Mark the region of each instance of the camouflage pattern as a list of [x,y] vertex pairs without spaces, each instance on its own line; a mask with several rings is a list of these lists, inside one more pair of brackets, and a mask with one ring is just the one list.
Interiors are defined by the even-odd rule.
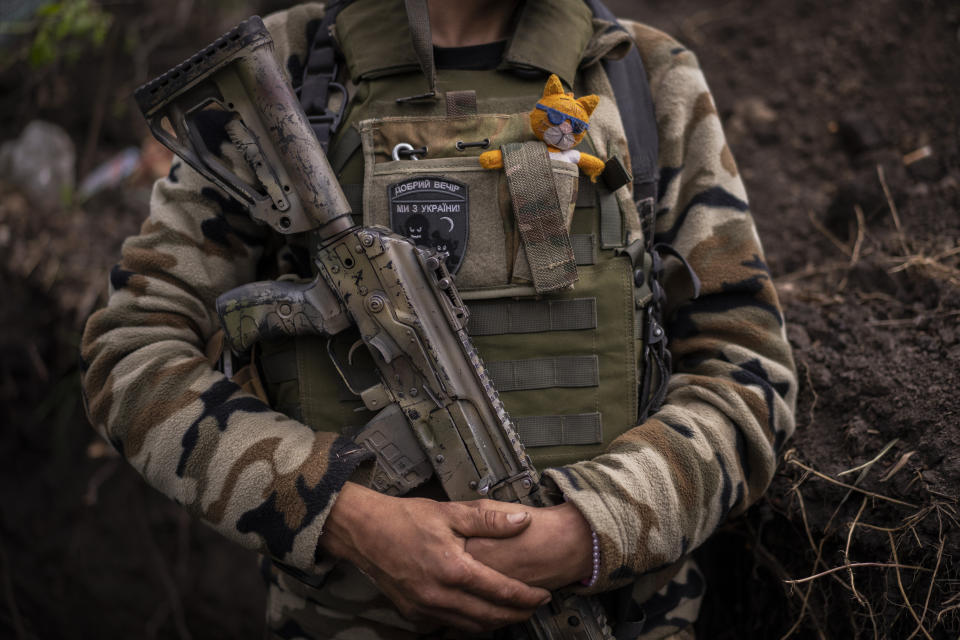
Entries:
[[[268,607],[268,637],[403,638],[431,632],[403,621],[361,574],[321,556],[316,543],[342,483],[364,471],[367,454],[337,432],[339,424],[320,432],[273,410],[210,367],[204,349],[219,327],[213,303],[218,294],[243,283],[297,271],[298,251],[279,247],[267,228],[254,224],[244,210],[181,163],[175,161],[168,177],[155,185],[150,214],[138,236],[126,240],[120,262],[110,274],[110,303],[90,318],[82,340],[83,382],[90,421],[150,483],[229,538],[306,574],[308,581],[328,581],[324,594],[273,568]],[[625,432],[595,459],[544,471],[597,531],[601,549],[600,578],[587,592],[602,593],[621,586],[633,590],[633,613],[647,617],[641,638],[688,638],[705,585],[688,555],[729,515],[740,513],[761,495],[772,477],[778,453],[794,428],[796,376],[776,295],[751,218],[741,178],[723,136],[717,111],[694,55],[668,36],[637,23],[625,23],[635,36],[650,77],[660,136],[661,189],[655,241],[673,244],[701,276],[702,294],[696,301],[685,300],[688,285],[682,267],[669,262],[665,284],[670,302],[666,314],[674,367],[664,407],[645,422]],[[321,5],[302,5],[267,20],[282,63],[297,77],[310,34],[319,23]],[[229,140],[211,140],[230,156]],[[603,99],[594,118],[611,106]]]
[[504,170],[509,187],[518,226],[537,294],[571,287],[578,279],[576,264],[566,223],[567,202],[561,202],[554,184],[552,169],[546,147],[540,141],[502,145]]

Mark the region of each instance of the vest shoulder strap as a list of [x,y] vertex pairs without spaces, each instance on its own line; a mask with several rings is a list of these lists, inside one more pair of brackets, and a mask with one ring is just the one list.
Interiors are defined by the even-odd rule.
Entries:
[[[339,70],[338,57],[330,31],[340,11],[348,4],[349,0],[330,1],[325,8],[323,19],[316,31],[306,53],[303,69],[303,76],[297,89],[300,102],[315,135],[323,148],[324,152],[328,151],[329,143],[339,124],[348,101],[345,88],[337,82],[337,75]],[[339,109],[335,112],[329,109],[328,105],[331,90],[339,91],[342,95]]]
[[[654,109],[648,79],[638,48],[634,45],[625,57],[619,60],[605,59],[603,65],[614,93],[626,134],[632,169],[634,199],[638,204],[648,199],[656,200],[658,176],[658,135]],[[614,24],[618,29],[622,29],[613,13],[599,0],[586,0],[596,17]]]

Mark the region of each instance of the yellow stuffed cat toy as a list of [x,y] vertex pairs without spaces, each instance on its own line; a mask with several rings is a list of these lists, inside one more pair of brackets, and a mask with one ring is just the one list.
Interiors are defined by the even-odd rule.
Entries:
[[[572,149],[582,140],[589,127],[588,120],[600,100],[596,95],[587,95],[575,100],[572,92],[565,92],[558,77],[554,74],[549,77],[541,99],[530,113],[530,122],[534,135],[545,143],[551,158],[574,163],[595,183],[606,164],[597,157]],[[500,150],[492,150],[482,153],[479,157],[480,164],[486,169],[503,169],[502,154]]]

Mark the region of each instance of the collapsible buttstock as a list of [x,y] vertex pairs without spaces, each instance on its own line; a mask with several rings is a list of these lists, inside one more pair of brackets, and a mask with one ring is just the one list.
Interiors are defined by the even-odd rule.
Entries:
[[196,53],[187,60],[141,86],[135,91],[134,96],[143,114],[151,114],[164,106],[171,100],[232,61],[248,47],[255,47],[272,41],[261,19],[256,15],[242,22],[209,45]]
[[[273,53],[273,40],[259,17],[253,16],[187,60],[139,88],[134,95],[155,137],[192,167],[247,207],[252,217],[283,234],[306,232],[329,225],[336,232],[351,226],[349,206],[290,84]],[[242,166],[235,170],[222,161],[220,149],[207,148],[207,140],[231,141],[240,153]]]

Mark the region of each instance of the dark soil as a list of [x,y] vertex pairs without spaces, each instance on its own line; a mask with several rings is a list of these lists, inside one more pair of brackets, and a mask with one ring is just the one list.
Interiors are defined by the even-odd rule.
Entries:
[[[801,381],[797,431],[768,495],[745,515],[724,526],[697,554],[711,585],[697,631],[702,638],[959,638],[960,629],[960,525],[957,512],[960,466],[960,164],[960,5],[946,0],[878,0],[874,2],[649,0],[643,3],[611,2],[621,15],[638,18],[672,33],[699,54],[752,199],[751,204],[786,313]],[[9,186],[0,187],[0,421],[0,637],[36,638],[85,637],[255,638],[261,635],[264,591],[253,555],[221,539],[153,491],[87,427],[78,400],[76,354],[81,320],[104,300],[106,275],[123,237],[135,231],[145,215],[147,183],[142,177],[119,191],[55,212],[37,210]],[[136,84],[184,58],[242,16],[211,8],[154,38],[164,12],[118,8],[116,26],[140,36],[137,55],[130,55],[120,34],[78,67],[63,64],[22,82],[22,67],[0,74],[0,140],[11,138],[35,117],[62,123],[72,135],[85,169],[146,136],[128,96]],[[787,583],[833,570],[808,582]]]

